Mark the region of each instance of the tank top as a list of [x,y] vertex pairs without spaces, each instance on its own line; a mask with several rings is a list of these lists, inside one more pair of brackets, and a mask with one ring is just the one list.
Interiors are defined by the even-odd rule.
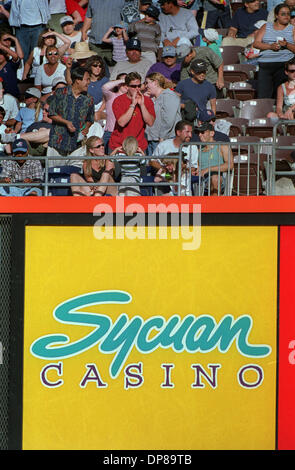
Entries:
[[[284,38],[289,43],[294,44],[293,33],[294,26],[290,24],[282,30],[275,30],[273,24],[268,22],[266,25],[266,30],[262,40],[262,42],[267,44],[271,44],[275,42],[280,38]],[[294,55],[290,50],[286,49],[280,49],[279,51],[267,50],[262,50],[258,59],[258,63],[281,62],[286,62],[290,60]]]
[[282,84],[283,93],[284,109],[286,106],[286,109],[295,104],[295,92],[288,95],[287,96],[287,92],[285,84]]
[[220,153],[218,145],[214,145],[210,149],[206,151],[202,149],[201,150],[199,158],[199,165],[201,170],[207,168],[221,165],[225,162],[224,161]]

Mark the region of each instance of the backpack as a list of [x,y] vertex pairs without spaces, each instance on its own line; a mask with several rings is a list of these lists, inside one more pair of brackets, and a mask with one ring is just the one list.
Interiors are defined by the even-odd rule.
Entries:
[[126,0],[124,6],[121,11],[121,17],[123,22],[127,24],[129,24],[140,19],[140,15],[139,11],[138,0]]

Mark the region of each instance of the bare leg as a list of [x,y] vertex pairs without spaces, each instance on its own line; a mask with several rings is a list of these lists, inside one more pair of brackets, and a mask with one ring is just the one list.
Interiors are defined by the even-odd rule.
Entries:
[[75,186],[75,183],[85,183],[86,181],[80,175],[76,174],[71,174],[70,177],[70,181],[73,185],[72,184],[71,189],[73,196],[92,196],[91,187],[87,186]]

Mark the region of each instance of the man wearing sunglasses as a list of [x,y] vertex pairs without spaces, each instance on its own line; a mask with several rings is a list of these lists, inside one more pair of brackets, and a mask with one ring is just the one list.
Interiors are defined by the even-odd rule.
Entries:
[[125,138],[129,136],[133,136],[138,140],[138,145],[144,152],[147,148],[148,144],[144,134],[146,125],[152,126],[155,120],[155,113],[153,101],[148,97],[143,95],[141,91],[141,77],[137,72],[133,72],[125,76],[125,83],[127,86],[127,92],[116,98],[113,103],[113,110],[116,121],[114,130],[111,135],[109,143],[109,147],[112,151],[121,146]]

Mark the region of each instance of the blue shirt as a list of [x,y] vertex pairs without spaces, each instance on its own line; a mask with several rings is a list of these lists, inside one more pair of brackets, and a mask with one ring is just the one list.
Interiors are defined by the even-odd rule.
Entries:
[[[31,109],[26,107],[21,107],[15,119],[19,122],[22,122],[22,125],[21,132],[26,132],[27,128],[32,124],[35,122],[35,109]],[[40,111],[39,115],[38,120],[42,120],[42,111]]]
[[125,4],[125,0],[89,0],[86,15],[86,17],[92,19],[91,27],[91,31],[89,31],[89,42],[96,44],[102,44],[102,38],[107,30],[112,26],[121,22],[121,10]]
[[237,10],[232,19],[230,26],[237,29],[237,37],[241,38],[245,38],[256,30],[255,26],[254,26],[257,21],[263,20],[267,21],[268,13],[266,9],[260,9],[253,13],[248,13],[246,9],[243,7]]
[[91,81],[88,87],[88,94],[93,97],[94,101],[95,106],[96,105],[101,102],[103,98],[102,87],[103,85],[109,81],[110,80],[106,77],[104,77],[100,80],[95,81]]
[[17,70],[19,66],[20,62],[21,61],[14,62],[10,59],[6,64],[0,71],[0,76],[3,80],[3,85],[5,93],[8,93],[17,98],[19,97],[19,91],[17,81]]
[[183,103],[186,101],[191,100],[196,103],[199,110],[204,110],[207,108],[207,104],[209,100],[216,98],[216,90],[214,86],[206,80],[199,84],[194,82],[190,77],[189,79],[183,80],[178,83],[175,89],[176,92],[180,93],[181,97],[181,102]]

